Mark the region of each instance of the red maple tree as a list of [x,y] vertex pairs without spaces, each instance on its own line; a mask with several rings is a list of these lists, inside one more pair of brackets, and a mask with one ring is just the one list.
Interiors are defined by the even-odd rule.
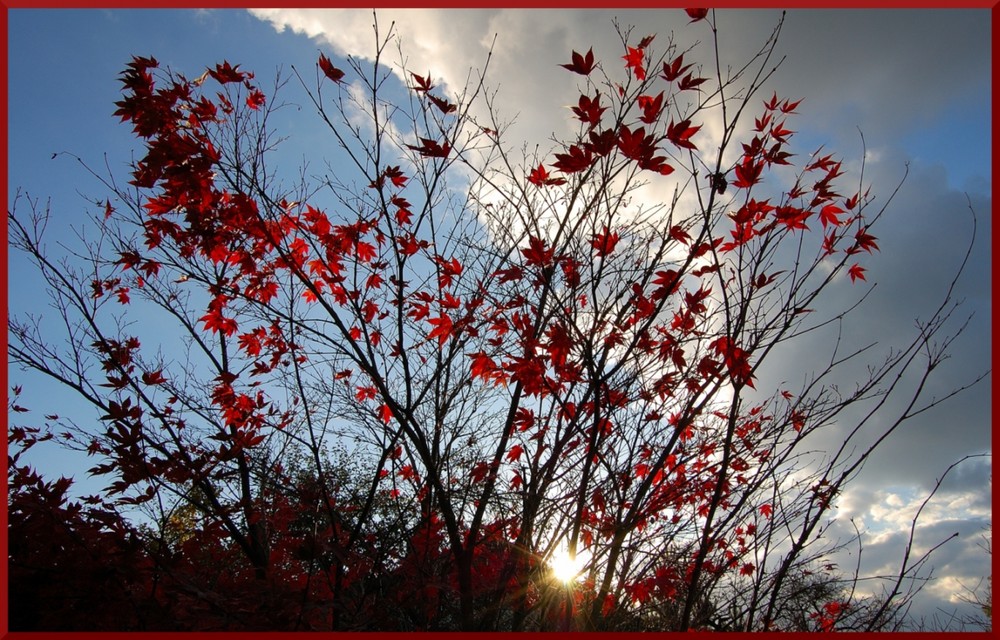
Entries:
[[[449,96],[430,79],[399,67],[413,95],[411,112],[383,97],[389,67],[352,61],[344,71],[320,54],[315,84],[299,79],[356,174],[328,178],[336,197],[324,201],[312,187],[286,188],[268,177],[270,96],[241,65],[222,62],[194,81],[140,56],[126,64],[116,114],[144,146],[127,188],[115,182],[96,222],[103,239],[91,262],[69,270],[46,256],[39,231],[45,211],[9,215],[11,245],[35,259],[71,329],[68,357],[21,319],[11,320],[11,360],[61,380],[100,410],[101,427],[70,430],[64,440],[99,460],[90,472],[110,479],[104,494],[72,502],[67,481],[46,482],[17,457],[55,427],[11,427],[8,473],[14,625],[25,628],[293,630],[790,628],[788,589],[824,557],[812,545],[837,495],[874,448],[834,451],[823,466],[805,468],[799,461],[814,435],[845,409],[899,383],[885,372],[921,365],[913,358],[926,334],[881,364],[846,397],[812,381],[801,388],[759,388],[758,368],[778,346],[817,325],[809,310],[827,289],[867,279],[859,261],[877,249],[867,189],[845,186],[839,160],[791,152],[797,99],[761,98],[774,37],[745,68],[762,71],[710,78],[671,43],[623,35],[624,64],[574,52],[565,67],[582,85],[573,113],[579,134],[545,155],[516,158],[503,137],[504,123],[482,119],[482,84]],[[173,322],[178,343],[161,342],[114,320],[138,306]],[[351,126],[341,96],[350,84],[366,92],[369,127]],[[549,565],[559,547],[585,560],[576,582],[558,583]],[[645,185],[678,185],[685,197],[636,205],[633,196]],[[832,630],[854,609],[832,596],[813,627]],[[791,184],[782,184],[774,168],[802,160]],[[703,133],[710,117],[723,134],[715,144]],[[695,30],[709,11],[688,9]]]

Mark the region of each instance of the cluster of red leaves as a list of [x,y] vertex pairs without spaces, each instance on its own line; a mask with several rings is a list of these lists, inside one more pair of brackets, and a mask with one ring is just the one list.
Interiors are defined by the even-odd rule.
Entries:
[[[590,95],[580,94],[577,105],[571,107],[573,114],[586,125],[586,138],[568,146],[565,151],[555,153],[555,161],[551,166],[565,174],[581,173],[591,168],[599,159],[607,156],[617,149],[624,157],[634,162],[642,169],[665,175],[675,171],[664,155],[660,155],[659,143],[666,140],[678,149],[697,150],[691,139],[700,128],[689,121],[671,122],[662,138],[647,132],[645,126],[656,124],[670,99],[661,91],[655,95],[641,94],[636,99],[636,105],[641,114],[637,120],[643,125],[622,125],[608,129],[600,129],[602,115],[610,108],[602,104],[602,94]],[[673,84],[676,92],[695,91],[706,79],[694,77],[689,71],[690,65],[683,64],[683,54],[664,64],[662,79]],[[636,80],[644,82],[647,78],[645,55],[655,36],[647,36],[634,47],[629,46],[623,58],[627,69]],[[572,51],[572,62],[560,65],[577,74],[589,76],[596,64],[592,49],[585,54]],[[550,178],[543,165],[531,170],[528,180],[537,186],[558,186],[566,183],[564,178]]]
[[835,631],[836,624],[842,617],[848,607],[848,603],[838,601],[826,602],[820,611],[811,613],[809,617],[817,622],[820,631],[827,632],[831,632]]
[[[755,238],[766,236],[777,228],[789,231],[809,231],[808,221],[818,217],[824,231],[823,250],[826,256],[842,253],[847,256],[878,250],[877,239],[869,234],[859,207],[863,194],[856,193],[846,198],[835,190],[834,181],[842,175],[841,164],[830,155],[817,155],[805,167],[804,173],[786,194],[783,203],[775,205],[768,200],[758,201],[750,197],[730,217],[734,224],[730,241],[719,247],[724,251],[735,251]],[[728,184],[748,192],[761,182],[765,170],[777,165],[789,165],[792,154],[784,149],[794,132],[786,128],[785,116],[794,113],[801,101],[780,100],[775,93],[764,105],[764,113],[755,119],[754,137],[743,145],[743,155],[733,168],[735,179]],[[865,279],[863,267],[855,263],[847,269],[852,282]],[[819,178],[807,189],[802,182],[806,174],[819,173]],[[762,287],[773,282],[774,273],[769,279],[762,274],[753,286]],[[854,226],[852,243],[849,229]]]

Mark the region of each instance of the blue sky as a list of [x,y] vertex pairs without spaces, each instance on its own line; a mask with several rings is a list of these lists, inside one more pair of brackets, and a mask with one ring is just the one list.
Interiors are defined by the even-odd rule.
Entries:
[[[976,314],[945,372],[946,383],[990,367],[991,106],[990,17],[988,10],[806,11],[788,13],[778,52],[788,57],[771,83],[780,96],[805,99],[794,123],[803,153],[824,144],[856,169],[862,129],[869,153],[866,174],[882,197],[887,196],[909,162],[910,176],[877,234],[882,251],[867,264],[880,293],[856,317],[855,335],[891,340],[929,309],[964,251],[970,228],[966,197],[975,205],[980,234],[969,272],[959,291]],[[240,10],[13,10],[9,10],[9,96],[8,203],[18,187],[34,197],[51,198],[54,222],[51,239],[70,238],[69,226],[83,222],[87,204],[81,195],[103,197],[100,185],[73,159],[53,153],[70,152],[100,170],[106,160],[120,178],[135,144],[128,129],[111,116],[120,93],[117,76],[132,55],[150,56],[192,78],[223,58],[255,72],[265,88],[277,67],[293,65],[310,76],[319,50],[333,56],[371,51],[370,11],[311,13],[285,9],[256,15]],[[487,44],[499,33],[490,69],[508,103],[521,105],[515,134],[542,143],[569,123],[550,115],[576,100],[570,78],[556,67],[573,51],[593,46],[609,62],[620,54],[609,11],[439,11],[382,12],[380,22],[395,17],[413,68],[426,69],[452,87],[485,59]],[[870,563],[891,565],[891,534],[907,523],[902,517],[953,460],[991,448],[989,381],[946,410],[930,414],[868,467],[842,508],[872,525]],[[977,531],[989,513],[989,463],[971,466],[943,491],[931,514],[936,521],[962,530],[962,538],[940,555],[947,563],[935,571],[944,587],[928,589],[922,610],[929,616],[948,604],[949,577],[970,581],[985,561],[975,550]],[[285,97],[304,106],[286,110],[277,127],[291,137],[280,157],[293,171],[304,155],[321,159],[333,141],[315,144],[318,121],[294,85]],[[719,12],[724,54],[737,61],[761,42],[779,17],[776,11]],[[640,24],[639,32],[677,33],[678,40],[701,38],[678,9],[619,13],[622,24]],[[7,267],[10,312],[40,310],[38,286],[13,254]],[[28,400],[74,406],[49,386],[11,370],[11,383],[24,380]],[[49,448],[37,462],[55,473],[72,473],[80,465]],[[804,348],[787,356],[805,364],[811,354]]]

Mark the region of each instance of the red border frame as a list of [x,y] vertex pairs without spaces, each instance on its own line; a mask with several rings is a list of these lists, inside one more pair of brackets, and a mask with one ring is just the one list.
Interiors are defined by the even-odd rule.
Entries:
[[[26,8],[49,9],[83,8],[258,8],[275,6],[276,2],[240,2],[221,0],[202,2],[190,0],[161,0],[141,4],[136,0],[105,0],[96,7],[93,0],[48,0],[41,2],[26,0],[0,0],[0,39],[5,54],[8,46],[8,10]],[[994,38],[999,24],[996,0],[981,0],[958,2],[915,0],[885,0],[875,3],[852,0],[831,1],[801,0],[795,3],[767,1],[757,2],[737,1],[712,2],[713,8],[840,8],[844,9],[889,8],[986,8],[991,9],[991,27]],[[307,8],[388,8],[401,7],[440,8],[468,8],[470,3],[457,0],[428,0],[414,3],[377,1],[364,4],[351,2],[335,3],[312,0],[300,0],[295,5]],[[0,566],[0,639],[33,639],[56,635],[62,637],[106,637],[107,634],[62,633],[58,634],[14,633],[8,632],[8,570],[5,559]],[[475,4],[475,8],[607,8],[608,1],[507,0],[503,2]],[[8,149],[8,67],[5,63],[0,71],[0,146]],[[680,7],[686,4],[651,0],[629,0],[615,9],[665,8]],[[0,551],[7,557],[7,512],[5,508],[0,511]],[[394,636],[403,634],[340,633],[322,635],[341,638]],[[578,633],[577,636],[601,638],[631,636],[624,633]],[[144,637],[167,638],[182,637],[187,634],[151,632],[140,634]],[[7,205],[8,183],[6,165],[0,175],[4,201]],[[5,227],[0,245],[0,258],[7,264],[7,236]],[[247,638],[246,633],[213,633],[212,638]],[[907,633],[906,637],[916,640],[942,635],[935,633]],[[6,314],[8,308],[6,286],[2,286],[0,309]],[[6,406],[8,395],[6,368],[0,378],[3,382],[2,397]],[[281,633],[252,633],[251,638],[286,637]],[[0,349],[7,355],[7,336],[5,331],[0,340]],[[5,428],[0,436],[0,445],[7,451],[7,432]],[[503,637],[501,633],[464,634],[479,637]],[[1000,390],[1000,385],[994,375],[992,387],[994,397]],[[996,72],[996,47],[991,50],[994,76]],[[6,505],[7,487],[5,479],[0,491]],[[999,172],[995,163],[991,172],[994,182]],[[993,246],[1000,234],[994,225]],[[998,118],[993,116],[994,131]],[[995,346],[991,359],[995,361]],[[114,636],[132,635],[120,633]],[[758,634],[734,634],[744,636]]]

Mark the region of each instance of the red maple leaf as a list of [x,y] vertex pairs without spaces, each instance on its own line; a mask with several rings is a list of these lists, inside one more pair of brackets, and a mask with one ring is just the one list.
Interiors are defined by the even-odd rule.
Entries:
[[372,262],[377,256],[377,250],[372,244],[365,242],[357,242],[356,248],[358,261],[365,263]]
[[585,76],[590,74],[594,67],[594,55],[591,47],[584,56],[575,51],[572,52],[572,62],[568,64],[561,64],[562,67],[574,72]]
[[808,230],[808,226],[806,225],[806,221],[810,215],[810,212],[800,208],[788,205],[790,206],[780,206],[775,209],[775,217],[777,221],[782,223],[790,230]]
[[400,253],[405,256],[411,256],[416,254],[419,250],[427,248],[430,245],[424,240],[419,240],[411,233],[407,233],[397,238],[400,249]]
[[512,462],[518,461],[523,453],[523,447],[519,444],[515,444],[510,450],[507,455],[507,459]]
[[679,288],[681,277],[679,273],[672,269],[667,270],[662,270],[655,273],[656,277],[653,284],[659,288],[653,293],[653,297],[657,299],[669,296],[677,292]]
[[671,122],[666,131],[666,136],[675,146],[693,150],[697,148],[689,139],[700,130],[701,126],[692,126],[690,120],[685,119],[678,123]]
[[[567,286],[571,288],[575,288],[579,286],[580,282],[580,274],[578,268],[582,265],[571,256],[565,256],[560,263]],[[581,302],[581,306],[585,306],[585,302]]]
[[791,102],[786,99],[780,107],[780,111],[785,114],[795,113],[795,110],[802,100]]
[[836,164],[831,153],[830,154],[819,158],[805,168],[805,171],[819,170],[823,170],[825,171],[830,169]]
[[515,472],[512,476],[510,482],[511,488],[515,490],[519,489],[523,484],[523,480],[519,474]]
[[398,207],[395,218],[398,224],[403,225],[408,224],[412,222],[412,211],[408,208],[410,204],[405,205],[401,205],[394,202]]
[[452,336],[454,324],[450,317],[446,314],[442,314],[438,317],[429,319],[428,322],[435,327],[428,335],[426,339],[431,340],[437,337],[440,347]]
[[665,62],[663,64],[663,72],[662,76],[665,81],[672,82],[680,78],[683,73],[689,69],[692,65],[684,65],[683,60],[684,56],[682,54],[669,63]]
[[490,465],[482,460],[474,466],[470,474],[473,481],[477,483],[482,481],[486,478],[490,471]]
[[371,300],[367,300],[362,308],[362,315],[366,323],[371,323],[378,314],[380,310],[378,304]]
[[644,60],[644,51],[642,48],[628,47],[627,52],[623,57],[626,62],[625,67],[631,70],[635,78],[640,81],[645,80],[646,74],[643,64]]
[[604,227],[603,231],[594,235],[591,242],[592,247],[595,249],[598,256],[603,257],[608,255],[613,252],[619,239],[619,233],[610,232],[608,228]]
[[552,178],[542,164],[539,164],[537,168],[532,169],[528,177],[528,181],[537,186],[548,186],[561,185],[566,183],[565,178]]
[[606,156],[614,150],[617,142],[617,137],[614,129],[607,129],[600,132],[592,130],[589,133],[589,141],[584,144],[585,149],[597,156]]
[[548,265],[551,261],[554,255],[555,249],[546,247],[545,241],[535,236],[529,236],[529,246],[521,251],[526,260],[526,265],[543,267]]
[[796,432],[800,432],[804,428],[805,424],[806,417],[801,413],[797,411],[792,411],[789,417],[789,419],[793,427]]
[[166,378],[162,374],[162,369],[150,372],[144,372],[142,375],[142,380],[144,384],[151,385],[158,385],[166,382]]
[[336,83],[341,83],[345,74],[342,70],[332,65],[331,61],[325,55],[321,53],[318,62],[320,68],[326,76],[326,77]]
[[585,95],[581,95],[578,101],[578,106],[571,107],[574,114],[583,122],[589,124],[590,128],[594,128],[599,123],[601,116],[608,107],[601,107],[600,102],[600,93],[592,99]]
[[858,264],[854,264],[849,268],[848,272],[852,282],[856,282],[858,279],[862,280],[866,280],[864,275],[865,269]]
[[825,229],[829,225],[836,227],[840,225],[842,221],[837,216],[842,213],[844,213],[844,210],[832,204],[824,206],[820,212],[820,220],[824,228]]
[[662,109],[664,93],[661,91],[658,95],[654,97],[644,95],[638,96],[638,107],[643,111],[643,115],[639,119],[646,124],[653,124],[657,119]]
[[582,148],[576,145],[572,145],[567,151],[567,153],[555,153],[556,161],[552,166],[565,173],[572,173],[582,171],[590,167],[594,161],[593,156],[589,148]]
[[684,228],[678,225],[675,225],[670,228],[669,233],[670,238],[685,245],[689,245],[691,241],[691,237]]
[[389,166],[384,170],[383,175],[384,177],[389,178],[393,185],[398,188],[402,188],[404,186],[408,179],[400,170],[399,166]]
[[238,328],[237,322],[232,318],[223,317],[221,310],[215,309],[198,319],[204,322],[204,328],[213,333],[220,332],[229,337],[236,332]]
[[428,94],[427,97],[442,113],[447,114],[451,113],[457,110],[457,106],[443,99]]
[[414,301],[410,301],[411,309],[406,315],[414,320],[417,321],[429,316],[430,310],[428,304]]
[[266,96],[261,91],[254,89],[248,96],[246,100],[247,106],[256,111],[266,103]]
[[872,254],[872,250],[880,250],[876,242],[877,238],[867,233],[865,229],[859,229],[855,235],[856,245],[850,250],[848,250],[848,254],[851,255],[862,250]]
[[735,171],[736,179],[731,185],[737,188],[749,188],[760,180],[760,176],[763,169],[763,162],[755,162],[753,158],[749,156],[745,156],[742,162],[735,166]]
[[653,135],[647,135],[644,128],[640,127],[633,132],[628,126],[622,126],[619,133],[618,146],[621,151],[626,157],[636,160],[650,159],[655,151],[655,144]]
[[424,157],[435,157],[444,158],[449,155],[451,148],[449,143],[446,140],[443,145],[434,140],[425,138],[420,138],[421,146],[409,145],[405,145],[409,148],[418,152]]
[[755,116],[755,126],[754,130],[759,133],[763,133],[765,129],[769,126],[772,117],[769,113],[757,118]]
[[548,340],[546,348],[550,355],[553,366],[561,366],[566,364],[567,358],[570,354],[575,344],[569,332],[563,324],[557,322],[550,327],[546,333]]
[[673,166],[667,163],[666,158],[659,156],[655,156],[653,157],[641,159],[638,164],[642,169],[652,171],[664,175],[670,175],[674,170]]
[[786,129],[784,126],[784,121],[776,124],[771,128],[770,135],[776,140],[783,143],[787,141],[787,137],[795,133],[794,131]]
[[513,425],[518,432],[523,432],[534,426],[536,418],[533,410],[528,408],[520,407],[517,411],[514,418]]
[[694,89],[708,80],[705,78],[695,78],[690,72],[680,80],[677,86],[680,91]]
[[439,256],[435,256],[435,261],[440,268],[438,275],[438,279],[439,287],[443,289],[452,286],[455,277],[461,275],[463,268],[457,258],[453,258],[449,261]]
[[524,276],[524,273],[522,269],[518,267],[511,267],[513,268],[499,270],[493,273],[493,276],[498,277],[498,282],[501,284],[508,282],[521,280]]
[[430,73],[426,76],[421,76],[411,72],[411,75],[417,85],[412,89],[417,92],[427,92],[435,86],[430,81]]
[[240,72],[238,63],[234,68],[227,60],[220,64],[216,65],[215,70],[209,70],[209,74],[221,84],[243,81],[247,77],[253,76],[244,72]]
[[497,384],[505,382],[505,374],[485,352],[480,351],[469,355],[472,360],[470,368],[470,373],[473,378],[479,378],[487,382],[492,381]]
[[392,418],[393,414],[391,409],[388,404],[383,404],[379,409],[379,417],[385,424],[389,424]]

